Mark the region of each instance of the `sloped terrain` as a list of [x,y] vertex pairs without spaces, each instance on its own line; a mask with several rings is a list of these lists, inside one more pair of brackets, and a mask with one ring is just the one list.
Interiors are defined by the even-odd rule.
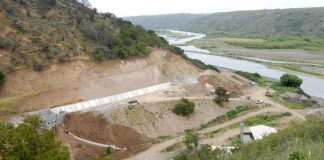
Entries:
[[[129,17],[125,18],[132,22],[143,25],[148,28],[161,29],[165,29],[167,25],[170,29],[175,29],[206,33],[218,31],[229,32],[263,33],[280,34],[315,35],[319,36],[324,33],[324,23],[323,18],[324,12],[324,8],[303,8],[299,9],[284,9],[268,10],[246,11],[227,12],[210,14],[202,16],[196,15],[189,15],[177,14],[171,15],[149,16]],[[164,19],[170,20],[165,23]]]
[[[74,134],[80,137],[91,141],[98,142],[103,144],[107,144],[114,145],[120,148],[127,148],[126,152],[125,150],[116,151],[113,155],[118,159],[125,158],[147,149],[154,142],[145,136],[140,134],[131,128],[116,124],[111,124],[107,123],[102,115],[95,115],[89,112],[85,113],[77,113],[69,114],[65,119],[65,129]],[[87,152],[81,151],[77,149],[79,147],[75,146],[73,147],[72,151],[76,159],[94,159],[100,156],[105,155],[105,152],[101,152],[106,148],[102,148],[91,145],[87,145],[86,149],[87,148],[93,150]],[[70,143],[75,144],[75,142],[68,141],[64,143]],[[98,152],[94,154],[90,152]],[[67,137],[69,135],[64,135]],[[81,142],[78,143],[82,144]]]
[[1,97],[0,103],[2,107],[5,107],[17,112],[24,112],[44,108],[57,106],[70,103],[102,97],[137,89],[163,82],[173,80],[177,77],[188,75],[193,75],[198,74],[200,70],[180,57],[168,51],[159,49],[155,49],[152,53],[147,56],[143,56],[124,60],[111,60],[105,61],[99,64],[86,59],[64,64],[55,64],[40,73],[27,69],[21,69],[7,76],[7,79],[0,93]]

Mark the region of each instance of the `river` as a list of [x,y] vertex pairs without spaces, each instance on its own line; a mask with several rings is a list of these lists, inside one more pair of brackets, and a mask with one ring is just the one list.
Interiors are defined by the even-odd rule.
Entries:
[[[198,48],[194,46],[178,46],[184,50],[186,55],[191,58],[200,60],[207,64],[214,65],[223,68],[240,71],[244,71],[254,73],[256,72],[266,77],[280,80],[279,79],[283,74],[288,73],[294,74],[303,79],[303,83],[301,87],[304,91],[306,93],[312,96],[317,97],[324,98],[324,79],[313,76],[302,74],[298,74],[290,72],[283,71],[271,68],[268,67],[262,64],[245,60],[228,57],[217,55],[223,53],[212,54],[211,55],[209,51]],[[189,35],[189,38],[178,39],[174,37],[170,37],[163,35],[162,36],[168,40],[170,44],[177,45],[183,44],[192,40],[202,38],[206,36],[205,34],[187,32],[168,30],[171,32],[184,35]]]

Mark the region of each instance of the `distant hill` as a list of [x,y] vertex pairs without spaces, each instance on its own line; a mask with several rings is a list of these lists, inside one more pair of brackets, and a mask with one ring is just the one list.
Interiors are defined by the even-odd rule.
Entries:
[[173,14],[159,15],[145,16],[141,16],[125,17],[122,19],[128,20],[135,24],[140,25],[148,29],[171,29],[184,30],[187,24],[191,22],[193,19],[201,17],[207,15],[205,14],[191,14],[182,13],[178,14]]
[[[313,35],[320,35],[324,34],[324,8],[304,8],[300,9],[284,9],[268,10],[246,11],[242,11],[218,13],[201,16],[199,15],[182,16],[182,14],[172,15],[163,15],[162,17],[156,16],[136,17],[136,19],[132,18],[126,18],[136,24],[140,24],[146,27],[150,26],[151,27],[165,29],[165,28],[172,29],[178,29],[197,32],[213,32],[217,31],[232,32],[254,32],[261,33],[284,34]],[[167,19],[174,19],[168,22]],[[138,21],[138,19],[142,19],[143,21]]]

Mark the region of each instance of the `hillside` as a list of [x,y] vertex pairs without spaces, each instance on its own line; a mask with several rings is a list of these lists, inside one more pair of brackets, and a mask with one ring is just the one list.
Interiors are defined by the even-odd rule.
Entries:
[[[171,80],[177,77],[198,73],[201,67],[209,67],[197,61],[192,62],[178,49],[169,45],[166,40],[157,36],[153,31],[144,29],[140,26],[133,25],[129,22],[117,17],[110,13],[97,13],[96,9],[91,9],[75,0],[50,0],[38,1],[28,0],[22,1],[0,0],[0,120],[7,119],[10,115],[73,103],[115,94],[140,88]],[[198,68],[191,64],[195,62]]]
[[[284,34],[313,35],[322,35],[324,32],[324,8],[303,8],[301,9],[284,9],[268,10],[246,11],[229,12],[209,14],[204,16],[192,15],[188,19],[188,16],[181,16],[181,13],[175,16],[178,18],[167,22],[163,19],[170,19],[176,15],[173,15],[160,17],[159,16],[128,18],[127,19],[135,23],[141,24],[148,28],[153,27],[157,29],[163,29],[167,26],[178,26],[176,27],[167,29],[175,29],[206,33],[218,31],[229,32],[245,32],[249,33],[254,32],[261,33]],[[138,21],[138,19],[142,19],[144,21]],[[151,20],[148,19],[155,19]],[[189,23],[182,23],[187,22]]]
[[91,9],[75,0],[47,0],[39,1],[25,0],[21,1],[1,0],[0,3],[0,67],[4,70],[10,72],[22,68],[31,68],[37,71],[41,71],[45,67],[57,62],[62,63],[75,59],[86,58],[90,58],[97,61],[102,61],[106,59],[126,58],[130,56],[141,55],[146,54],[150,52],[148,47],[167,47],[167,42],[157,36],[154,32],[146,30],[139,26],[134,26],[129,22],[117,17],[110,13],[97,13],[97,9]]
[[191,14],[181,13],[179,14],[173,14],[159,15],[145,16],[141,16],[125,17],[122,19],[128,20],[135,24],[140,25],[148,29],[169,29],[184,30],[186,29],[186,25],[192,21],[193,19],[201,17],[205,15],[206,14]]

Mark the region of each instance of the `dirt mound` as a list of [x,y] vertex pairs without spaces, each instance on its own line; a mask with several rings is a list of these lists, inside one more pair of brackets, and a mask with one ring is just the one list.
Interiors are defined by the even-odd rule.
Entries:
[[141,88],[167,81],[172,80],[177,77],[197,74],[200,70],[180,57],[167,51],[159,49],[153,49],[152,53],[147,56],[141,56],[130,58],[126,60],[111,60],[100,63],[96,63],[87,59],[81,60],[77,60],[64,64],[54,64],[47,68],[42,72],[36,72],[29,69],[24,69],[18,70],[6,76],[6,81],[0,92],[0,106],[13,109],[14,111],[23,112],[72,103],[78,101],[82,101],[111,95]]
[[147,149],[152,145],[153,141],[129,127],[124,126],[115,124],[108,124],[105,117],[101,115],[96,115],[92,113],[88,112],[86,113],[75,113],[67,115],[65,119],[65,129],[78,136],[85,139],[95,142],[103,144],[109,144],[114,145],[120,148],[127,148],[127,151],[119,151],[115,152],[113,156],[118,158],[124,158],[130,156]]
[[232,97],[236,97],[241,95],[244,93],[244,89],[250,86],[247,80],[241,77],[230,72],[224,71],[220,73],[216,74],[209,74],[207,70],[207,73],[199,77],[199,79],[200,83],[207,84],[209,84],[216,88],[219,87],[223,87],[229,91],[231,96]]
[[[232,101],[225,106],[221,107],[215,104],[212,97],[202,97],[195,99],[189,99],[196,104],[195,113],[189,117],[178,116],[172,112],[173,107],[176,105],[179,100],[168,100],[157,102],[149,102],[141,103],[140,106],[136,106],[125,108],[119,108],[112,111],[112,115],[109,119],[110,123],[115,124],[121,124],[130,127],[143,134],[149,137],[153,138],[157,138],[161,136],[175,136],[179,133],[183,133],[186,129],[191,128],[198,128],[202,125],[224,114],[231,109],[231,106],[238,106],[247,102],[241,101]],[[103,110],[103,114],[110,114],[109,112],[105,113]]]

